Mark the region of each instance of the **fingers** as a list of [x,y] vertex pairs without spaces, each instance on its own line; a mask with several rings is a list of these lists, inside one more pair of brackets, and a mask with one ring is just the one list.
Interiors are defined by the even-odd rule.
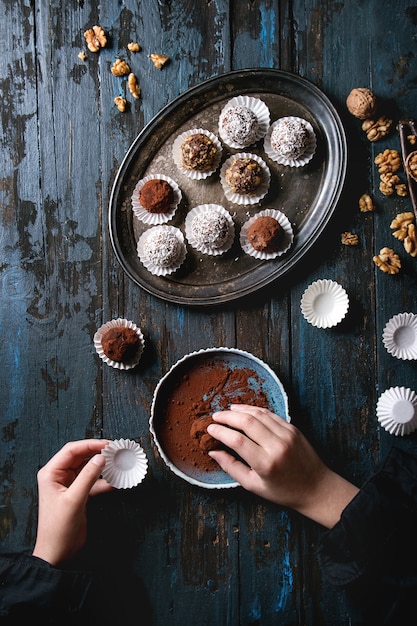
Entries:
[[256,490],[256,484],[259,480],[259,478],[255,472],[249,467],[225,451],[221,450],[213,450],[208,453],[219,465],[226,473],[243,487],[249,490]]
[[245,405],[232,405],[229,411],[218,412],[213,415],[213,420],[231,428],[241,431],[248,437],[258,444],[267,447],[269,441],[272,435],[284,437],[287,426],[284,420],[267,409]]
[[57,470],[78,469],[85,461],[101,451],[110,441],[103,439],[87,439],[67,443],[52,457],[45,467],[47,466],[49,470]]
[[72,496],[81,502],[87,499],[89,495],[94,495],[110,490],[106,488],[107,483],[103,480],[98,481],[98,480],[106,461],[105,456],[98,454],[93,456],[82,469],[68,489],[71,492]]

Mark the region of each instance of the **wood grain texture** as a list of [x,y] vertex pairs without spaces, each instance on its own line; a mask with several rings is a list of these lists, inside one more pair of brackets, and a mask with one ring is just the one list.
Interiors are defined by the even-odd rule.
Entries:
[[[388,227],[395,214],[409,208],[409,198],[382,196],[374,157],[386,147],[400,149],[397,133],[371,145],[356,120],[347,113],[345,99],[352,87],[369,86],[396,123],[403,116],[417,117],[415,40],[417,33],[417,10],[404,0],[368,1],[181,0],[100,0],[0,0],[0,70],[2,162],[0,166],[0,357],[2,365],[0,391],[0,541],[9,549],[31,549],[35,537],[37,509],[36,471],[65,441],[85,437],[132,438],[142,442],[151,464],[145,484],[129,493],[115,493],[92,502],[88,556],[97,567],[108,561],[142,578],[151,602],[154,626],[204,625],[349,625],[349,619],[340,596],[321,579],[314,552],[321,529],[291,512],[269,504],[239,489],[209,492],[183,482],[166,469],[150,437],[148,422],[153,393],[159,379],[179,357],[203,347],[228,346],[250,351],[273,367],[288,391],[292,421],[302,429],[331,466],[359,484],[392,443],[415,452],[415,435],[397,440],[378,427],[374,409],[380,393],[390,386],[416,387],[416,364],[392,358],[382,345],[382,330],[394,313],[416,310],[416,260],[407,255]],[[130,144],[161,109],[190,87],[229,70],[254,67],[283,69],[299,74],[325,91],[339,113],[348,137],[349,166],[346,184],[334,215],[318,242],[292,273],[258,293],[229,305],[195,309],[167,303],[148,294],[129,280],[116,260],[109,238],[108,205],[113,182]],[[130,372],[115,371],[98,360],[92,341],[95,330],[105,321],[119,316],[134,320],[143,330],[146,348],[140,365]],[[330,278],[342,283],[350,296],[349,316],[335,329],[319,330],[307,324],[300,311],[300,299],[306,287],[317,278]],[[77,54],[86,47],[82,32],[98,23],[109,33],[108,47],[82,61]],[[388,276],[375,267],[371,257],[386,244],[399,253],[404,266],[399,276]],[[141,98],[131,99],[124,79],[113,76],[109,68],[117,57],[128,61],[141,86]],[[375,197],[377,212],[363,215],[358,209],[358,197],[367,191]],[[342,246],[339,235],[348,229],[359,234],[358,247]],[[155,68],[148,56],[155,52],[171,57],[162,71]],[[112,102],[117,95],[127,96],[128,110],[122,115]],[[137,40],[142,49],[137,54],[127,51],[128,42]]]

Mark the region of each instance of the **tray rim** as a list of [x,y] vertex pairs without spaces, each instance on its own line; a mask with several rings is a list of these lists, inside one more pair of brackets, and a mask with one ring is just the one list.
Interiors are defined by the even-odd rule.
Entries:
[[[342,121],[335,107],[325,93],[311,81],[293,72],[272,68],[249,68],[240,70],[234,70],[204,80],[183,92],[168,103],[146,124],[129,147],[119,167],[112,185],[108,208],[108,222],[110,241],[117,260],[128,277],[136,284],[150,294],[171,303],[193,306],[217,305],[239,300],[267,286],[288,274],[314,245],[327,225],[336,208],[344,186],[347,170],[347,140]],[[249,287],[229,293],[220,292],[216,297],[208,296],[188,297],[160,289],[141,279],[123,256],[117,232],[117,198],[132,160],[142,142],[146,141],[155,129],[164,122],[169,114],[177,109],[184,101],[209,91],[222,83],[242,80],[249,76],[260,79],[278,79],[296,83],[314,95],[326,108],[333,122],[333,130],[339,158],[337,180],[332,190],[332,196],[327,205],[327,209],[316,226],[311,237],[300,245],[275,271],[267,272],[255,283]],[[257,90],[251,89],[252,94]],[[261,86],[258,91],[262,91]]]

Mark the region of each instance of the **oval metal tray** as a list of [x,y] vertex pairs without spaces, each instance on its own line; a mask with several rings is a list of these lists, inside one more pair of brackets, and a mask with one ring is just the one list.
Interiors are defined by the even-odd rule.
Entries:
[[[109,207],[109,227],[111,243],[117,258],[127,275],[142,288],[153,295],[174,303],[199,306],[223,303],[245,296],[267,285],[291,270],[313,245],[327,224],[337,204],[345,179],[347,163],[346,137],[338,114],[325,94],[309,81],[288,72],[270,69],[253,69],[231,72],[208,80],[188,90],[165,107],[140,133],[129,149],[118,171],[111,192]],[[265,155],[262,141],[245,150],[261,155],[271,169],[271,185],[267,195],[260,204],[249,207],[229,203],[225,197],[217,173],[203,181],[192,180],[180,173],[172,160],[172,143],[177,135],[190,128],[204,128],[218,134],[218,115],[229,99],[238,95],[249,95],[263,99],[270,109],[271,121],[286,115],[301,116],[312,124],[317,137],[317,151],[311,162],[302,168],[290,168],[276,164]],[[169,175],[180,185],[184,199],[170,223],[184,230],[184,219],[187,211],[198,204],[213,203],[221,204],[230,211],[236,226],[235,244],[221,257],[204,256],[187,245],[187,259],[178,271],[168,277],[153,276],[141,263],[136,252],[137,241],[146,226],[134,217],[131,207],[131,196],[137,181],[146,175],[158,173]],[[294,228],[294,243],[287,253],[272,261],[260,261],[244,254],[239,245],[240,225],[262,208],[277,208],[287,215]],[[224,146],[223,159],[238,151]]]

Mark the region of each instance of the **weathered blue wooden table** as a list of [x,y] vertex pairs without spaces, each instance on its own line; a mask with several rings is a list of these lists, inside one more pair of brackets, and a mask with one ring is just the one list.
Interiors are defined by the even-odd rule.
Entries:
[[[350,623],[340,595],[321,580],[314,553],[320,527],[237,489],[210,492],[174,477],[159,457],[150,436],[148,421],[153,392],[159,379],[177,359],[194,350],[214,346],[237,347],[255,354],[275,370],[288,392],[292,417],[332,467],[360,485],[370,468],[393,444],[416,451],[415,434],[397,438],[380,428],[375,414],[379,395],[393,385],[417,389],[416,362],[397,359],[385,350],[381,337],[386,321],[399,312],[416,312],[417,262],[392,235],[390,223],[398,213],[411,210],[410,197],[381,194],[375,156],[386,149],[401,149],[395,126],[402,117],[417,117],[417,55],[417,8],[404,0],[335,2],[254,0],[228,1],[113,0],[1,0],[0,43],[1,123],[0,233],[1,487],[0,539],[3,545],[18,550],[33,547],[37,515],[36,471],[67,441],[86,437],[129,438],[142,442],[151,464],[144,484],[129,492],[116,492],[93,503],[90,544],[92,555],[134,570],[143,580],[150,600],[154,625],[342,625]],[[125,274],[110,243],[108,208],[112,185],[128,148],[148,122],[179,95],[208,78],[244,68],[277,68],[305,78],[324,92],[340,115],[347,137],[348,168],[346,182],[334,212],[320,237],[292,271],[246,298],[213,306],[196,307],[166,301],[139,286]],[[144,332],[146,347],[140,365],[129,373],[111,369],[96,356],[92,336],[102,323],[118,316],[135,321]],[[309,284],[322,277],[338,281],[349,294],[350,310],[344,322],[331,329],[318,329],[307,323],[300,311],[301,296]],[[393,122],[392,133],[376,142],[369,142],[359,122],[344,106],[349,91],[356,87],[371,87]],[[141,87],[140,99],[132,98],[123,79],[114,76],[109,69],[117,56],[129,61]],[[371,260],[386,245],[400,256],[403,267],[397,275],[385,274]],[[97,53],[87,51],[83,32],[97,23],[109,34],[108,45]],[[374,197],[375,212],[360,213],[357,200],[365,192]],[[356,247],[341,244],[341,233],[348,231],[359,235]],[[155,68],[149,54],[164,54],[171,60],[161,69]],[[126,94],[127,110],[120,113],[112,100]],[[128,42],[139,42],[140,52],[127,51]]]

